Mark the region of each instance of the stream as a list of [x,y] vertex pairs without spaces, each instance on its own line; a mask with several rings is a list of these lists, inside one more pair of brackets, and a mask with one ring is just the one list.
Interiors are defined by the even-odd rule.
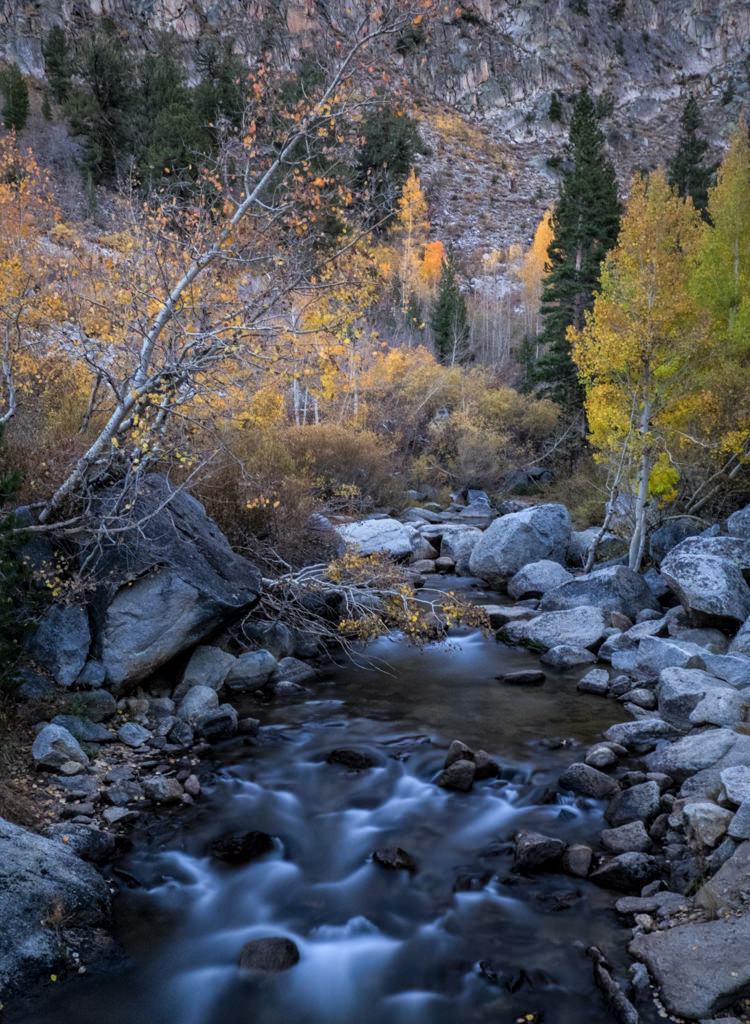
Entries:
[[[495,682],[497,673],[538,666],[537,657],[465,629],[420,651],[402,642],[376,641],[367,651],[387,664],[389,674],[350,666],[329,671],[307,694],[263,706],[249,700],[243,711],[262,718],[256,741],[231,740],[215,748],[216,765],[195,805],[169,816],[167,829],[143,831],[119,866],[138,882],[117,893],[115,934],[129,958],[121,969],[51,987],[47,1001],[17,1019],[32,1024],[426,1024],[533,1021],[561,1024],[612,1021],[593,982],[585,947],[597,943],[621,973],[626,967],[624,949],[629,933],[616,921],[612,894],[558,872],[526,877],[512,873],[512,834],[521,827],[596,845],[604,804],[550,798],[545,792],[580,751],[549,741],[560,736],[588,745],[617,717],[612,702],[576,692],[577,673],[550,673],[544,686],[518,689]],[[476,783],[469,793],[448,792],[433,784],[454,738],[488,751],[502,766],[501,778]],[[266,936],[287,936],[300,948],[300,962],[288,972],[257,977],[237,970],[237,957],[246,940]],[[244,866],[229,866],[209,857],[208,845],[219,836],[253,829],[274,835],[274,850]],[[373,849],[399,845],[415,857],[416,872],[388,871],[372,862]],[[368,753],[376,766],[355,772],[324,760],[331,749],[344,747]]]

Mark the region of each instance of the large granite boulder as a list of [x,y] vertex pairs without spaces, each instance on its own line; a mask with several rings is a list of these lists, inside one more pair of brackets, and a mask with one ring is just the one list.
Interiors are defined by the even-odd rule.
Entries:
[[524,566],[531,562],[547,559],[564,564],[571,533],[570,515],[564,505],[552,503],[533,507],[503,516],[491,523],[472,552],[469,565],[472,574],[480,577],[497,586],[503,585]]
[[440,556],[452,558],[456,564],[456,570],[460,575],[469,572],[470,558],[473,551],[482,536],[482,530],[476,527],[467,525],[446,525],[443,529],[439,552]]
[[668,553],[661,565],[661,574],[695,623],[736,628],[750,616],[750,589],[742,573],[750,569],[750,540],[729,536],[691,537],[683,541]]
[[558,562],[547,559],[543,559],[536,562],[530,563],[521,569],[512,577],[507,586],[508,594],[516,600],[521,600],[526,598],[539,597],[573,579],[572,575]]
[[80,674],[87,660],[91,639],[88,616],[85,608],[80,605],[54,605],[47,610],[42,618],[38,628],[29,645],[29,652],[34,660],[47,669],[61,686],[70,687]]
[[99,927],[106,923],[109,912],[109,886],[96,870],[59,841],[29,832],[0,818],[0,993],[6,995],[15,990],[31,991],[32,986],[66,965],[66,931]]
[[336,527],[336,533],[346,544],[364,556],[382,552],[397,560],[405,559],[411,556],[413,529],[392,518],[363,520]]
[[689,729],[692,723],[691,716],[696,708],[708,693],[723,690],[737,696],[736,692],[725,682],[714,677],[699,669],[679,667],[675,666],[664,668],[659,677],[658,696],[659,712],[665,720],[681,728]]
[[750,505],[748,505],[729,516],[727,523],[727,531],[730,535],[746,539],[750,539]]
[[714,921],[683,925],[638,936],[630,943],[629,949],[632,955],[645,962],[660,991],[660,996],[669,1012],[693,1020],[712,1017],[720,1010],[735,1003],[750,988],[750,958],[746,955],[750,938],[750,914],[738,918],[730,917]]
[[[256,604],[261,588],[261,576],[252,564],[235,553],[199,502],[184,491],[177,489],[164,477],[152,473],[143,480],[137,494],[131,497],[129,515],[134,527],[119,535],[120,542],[106,546],[96,569],[102,582],[94,604],[98,652],[110,688],[116,692],[147,677],[181,651],[194,646],[219,626]],[[106,494],[96,502],[95,514],[101,519],[114,509],[120,493]]]
[[634,620],[639,611],[645,608],[657,610],[659,606],[650,589],[641,576],[624,566],[619,565],[603,568],[567,581],[555,589],[545,593],[540,605],[541,611],[552,611],[573,608],[583,605],[596,606],[608,611],[617,611]]
[[603,611],[599,608],[586,606],[563,611],[546,612],[528,621],[518,621],[507,624],[501,631],[501,637],[511,642],[539,647],[545,650],[562,645],[586,648],[594,648],[604,637],[606,628]]

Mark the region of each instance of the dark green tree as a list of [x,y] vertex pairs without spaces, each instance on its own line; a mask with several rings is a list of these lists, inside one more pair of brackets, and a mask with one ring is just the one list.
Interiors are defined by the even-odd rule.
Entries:
[[365,212],[368,222],[374,226],[387,226],[393,219],[398,198],[417,155],[427,152],[415,120],[398,111],[386,101],[382,100],[366,114],[361,127],[361,134],[364,141],[357,154],[354,186],[368,195],[367,207]]
[[685,104],[680,123],[680,132],[676,152],[667,165],[669,182],[683,199],[691,197],[696,208],[707,218],[708,189],[711,184],[716,166],[703,163],[708,147],[708,141],[699,134],[701,127],[700,111],[695,97],[691,95]]
[[4,124],[7,129],[19,131],[24,128],[29,114],[29,95],[27,85],[17,65],[13,63],[1,74],[0,83],[4,98],[2,113]]
[[72,56],[66,34],[60,26],[53,26],[45,39],[42,47],[47,79],[52,96],[56,103],[61,104],[65,102],[68,97],[71,86]]
[[469,355],[468,347],[469,327],[466,303],[459,287],[455,254],[452,246],[443,262],[437,297],[434,304],[430,321],[436,353],[439,360],[448,366],[468,361]]
[[616,242],[619,226],[620,211],[614,168],[604,152],[604,137],[596,122],[595,104],[585,88],[578,95],[575,102],[563,166],[560,196],[552,218],[554,237],[548,248],[548,272],[544,280],[541,298],[544,327],[539,339],[543,354],[537,363],[535,377],[545,394],[563,406],[572,417],[582,409],[583,396],[567,338],[568,327],[583,328],[586,309],[591,308],[599,280],[601,261]]
[[85,38],[75,61],[76,70],[82,81],[80,86],[72,89],[65,106],[70,133],[82,139],[82,150],[79,163],[85,178],[94,183],[113,179],[132,160],[137,129],[138,94],[134,55],[127,50],[111,22],[104,21]]

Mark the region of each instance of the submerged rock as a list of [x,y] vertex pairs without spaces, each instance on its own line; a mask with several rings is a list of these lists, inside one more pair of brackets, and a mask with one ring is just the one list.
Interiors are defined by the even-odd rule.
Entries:
[[234,833],[214,840],[209,847],[212,857],[225,863],[233,865],[243,865],[274,850],[274,843],[272,837],[263,831],[250,831],[243,833]]
[[289,969],[299,962],[300,956],[298,948],[292,940],[282,937],[266,937],[248,941],[242,948],[238,962],[240,969],[270,972],[281,972]]
[[401,870],[411,872],[416,871],[416,862],[412,855],[400,847],[388,847],[378,849],[373,852],[373,861],[377,864],[389,870]]

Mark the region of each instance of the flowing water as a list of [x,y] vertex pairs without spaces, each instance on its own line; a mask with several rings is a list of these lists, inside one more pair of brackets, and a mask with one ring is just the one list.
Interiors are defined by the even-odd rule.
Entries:
[[[574,676],[551,674],[543,687],[520,690],[495,682],[497,673],[537,665],[534,655],[508,649],[470,630],[420,652],[402,643],[377,642],[369,651],[387,662],[391,675],[351,667],[334,671],[303,698],[256,709],[263,725],[257,741],[231,741],[216,750],[218,765],[196,806],[176,816],[168,839],[142,836],[121,866],[139,882],[117,896],[117,935],[130,959],[122,970],[56,987],[53,1003],[23,1017],[34,1024],[461,1024],[542,1020],[550,1024],[602,1024],[611,1020],[595,988],[584,947],[595,942],[616,958],[627,937],[616,922],[610,894],[559,873],[528,878],[512,873],[512,835],[519,828],[533,828],[572,841],[593,842],[601,825],[602,806],[592,802],[553,802],[546,792],[576,750],[543,742],[556,735],[590,743],[613,719],[611,702],[576,693]],[[447,792],[434,784],[451,739],[488,750],[502,765],[502,778],[476,783],[469,794]],[[247,939],[286,935],[299,946],[300,962],[288,972],[258,978],[237,971],[237,956]],[[207,855],[210,841],[231,831],[263,830],[275,837],[275,850],[245,866],[230,868]],[[372,862],[373,849],[400,845],[417,861],[417,872],[387,871]],[[376,766],[356,773],[324,759],[337,746],[370,753]]]

